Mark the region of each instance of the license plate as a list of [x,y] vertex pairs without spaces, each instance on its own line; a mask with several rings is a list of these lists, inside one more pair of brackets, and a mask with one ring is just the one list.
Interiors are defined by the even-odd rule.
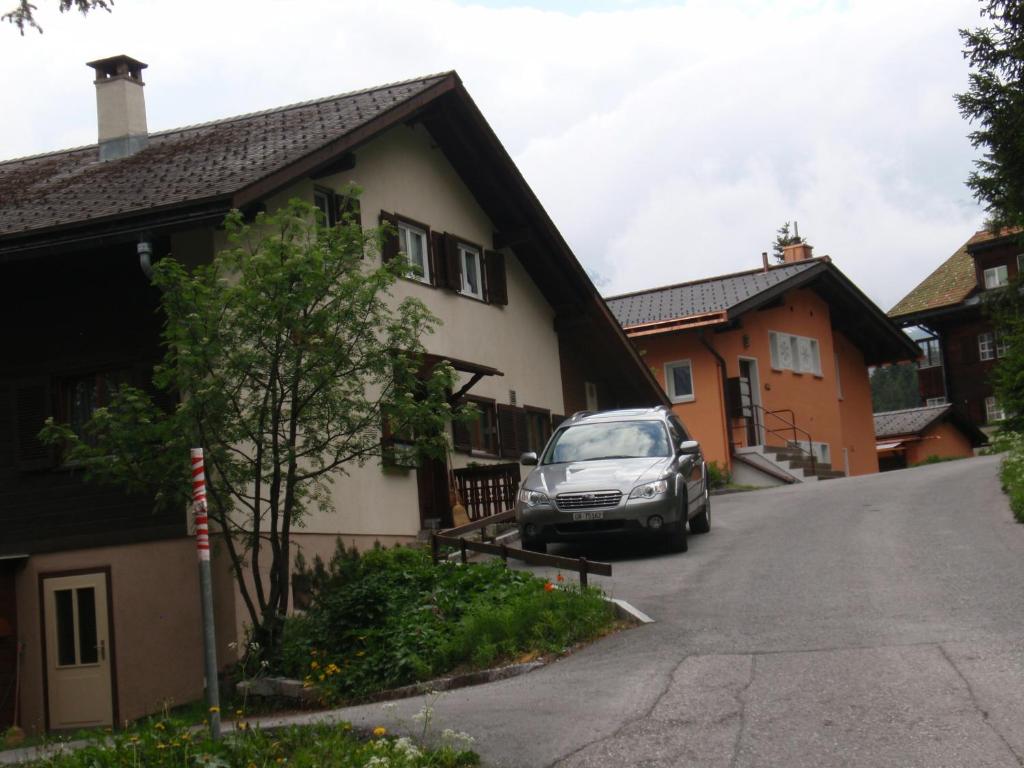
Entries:
[[604,513],[603,511],[581,511],[573,513],[573,520],[576,521],[599,520],[603,519]]

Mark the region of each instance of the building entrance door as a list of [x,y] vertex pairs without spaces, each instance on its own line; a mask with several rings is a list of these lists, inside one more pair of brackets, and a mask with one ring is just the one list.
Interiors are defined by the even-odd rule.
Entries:
[[745,432],[746,446],[754,446],[764,444],[763,428],[760,411],[761,401],[757,360],[752,358],[739,358],[740,387],[745,399],[749,398],[749,403],[743,403],[750,406],[750,414],[746,419]]
[[108,573],[102,571],[62,576],[41,576],[45,635],[45,666],[47,687],[48,725],[49,729],[64,729],[113,725],[113,697],[110,626],[108,610]]

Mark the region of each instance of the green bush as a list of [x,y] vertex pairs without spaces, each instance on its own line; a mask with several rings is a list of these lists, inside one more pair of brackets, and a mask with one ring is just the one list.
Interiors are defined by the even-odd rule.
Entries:
[[1018,522],[1024,523],[1024,434],[1013,432],[1006,432],[999,435],[995,442],[994,449],[999,452],[1006,452],[1000,468],[1000,478],[1004,492],[1008,495],[1011,508]]
[[284,765],[293,768],[362,768],[366,766],[390,766],[394,768],[459,768],[478,765],[479,757],[467,748],[469,739],[464,735],[445,732],[437,745],[429,749],[417,746],[408,738],[393,739],[386,736],[384,727],[378,728],[372,738],[355,733],[348,723],[294,727],[267,732],[256,729],[241,730],[217,742],[211,741],[207,729],[190,727],[186,722],[164,718],[150,721],[113,734],[96,734],[84,748],[64,752],[27,764],[28,768],[119,768],[196,766],[200,768],[241,768]]
[[425,680],[464,665],[481,668],[528,651],[556,651],[581,640],[594,637],[612,622],[613,612],[598,590],[560,589],[528,573],[510,570],[499,560],[463,566],[444,562],[434,565],[428,552],[421,548],[375,549],[357,557],[340,549],[327,568],[321,567],[309,611],[286,621],[279,673],[300,678],[320,691],[325,702],[353,701],[378,691]]
[[709,489],[715,489],[725,487],[731,482],[731,476],[725,469],[719,466],[717,462],[713,461],[707,464],[707,478]]
[[912,465],[914,467],[922,466],[959,460],[966,457],[958,456],[949,456],[943,457],[932,454],[923,460]]

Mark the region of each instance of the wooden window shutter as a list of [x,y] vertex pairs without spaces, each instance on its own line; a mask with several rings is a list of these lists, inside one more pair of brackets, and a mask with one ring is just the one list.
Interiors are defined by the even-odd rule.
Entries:
[[395,466],[394,437],[391,427],[390,420],[383,412],[381,415],[381,455],[383,467],[391,467]]
[[530,444],[527,412],[521,408],[516,410],[514,415],[516,428],[516,440],[517,454],[533,450],[535,450]]
[[484,268],[486,287],[486,293],[485,300],[490,303],[501,305],[507,305],[507,285],[504,254],[498,251],[487,250],[484,255]]
[[429,253],[431,281],[431,285],[444,287],[447,286],[447,261],[445,249],[445,238],[442,232],[430,231]]
[[551,414],[550,419],[551,424],[551,428],[552,434],[559,426],[559,425],[565,421],[567,417],[565,415],[557,414]]
[[17,467],[22,470],[46,468],[53,464],[53,451],[39,440],[38,433],[43,428],[46,418],[51,415],[50,391],[48,379],[36,379],[29,381],[20,382],[15,386],[14,399]]
[[519,450],[520,440],[517,435],[517,409],[511,406],[497,405],[498,426],[500,442],[500,456],[508,458],[517,458],[523,452]]
[[465,451],[471,450],[472,444],[470,429],[470,424],[465,422],[452,421],[453,442],[453,446],[456,450]]
[[381,246],[381,254],[382,262],[386,263],[394,259],[397,255],[399,251],[398,230],[397,232],[398,222],[394,214],[380,211],[379,221],[382,226],[386,224],[390,225],[391,231],[385,234]]
[[459,258],[458,239],[449,233],[445,233],[443,236],[444,269],[445,279],[443,286],[455,291],[459,291],[462,287],[461,276],[461,267]]

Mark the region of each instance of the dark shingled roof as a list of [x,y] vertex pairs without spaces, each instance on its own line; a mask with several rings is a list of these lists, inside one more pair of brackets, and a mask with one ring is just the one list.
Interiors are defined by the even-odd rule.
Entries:
[[182,128],[150,134],[149,144],[138,153],[121,159],[100,162],[96,145],[0,162],[0,237],[54,228],[232,194],[285,167],[334,140],[345,135],[439,83],[453,73],[445,73]]
[[878,413],[874,414],[875,433],[877,438],[920,434],[935,422],[947,414],[952,408],[951,404],[936,405]]
[[888,313],[890,317],[896,318],[958,304],[967,299],[977,286],[974,260],[968,252],[968,247],[986,238],[989,233],[979,232],[962,245],[956,252],[893,307]]
[[724,312],[793,277],[821,263],[821,259],[810,259],[802,262],[773,266],[767,272],[761,269],[709,278],[703,280],[673,285],[607,298],[606,302],[623,327],[673,320],[716,312]]

